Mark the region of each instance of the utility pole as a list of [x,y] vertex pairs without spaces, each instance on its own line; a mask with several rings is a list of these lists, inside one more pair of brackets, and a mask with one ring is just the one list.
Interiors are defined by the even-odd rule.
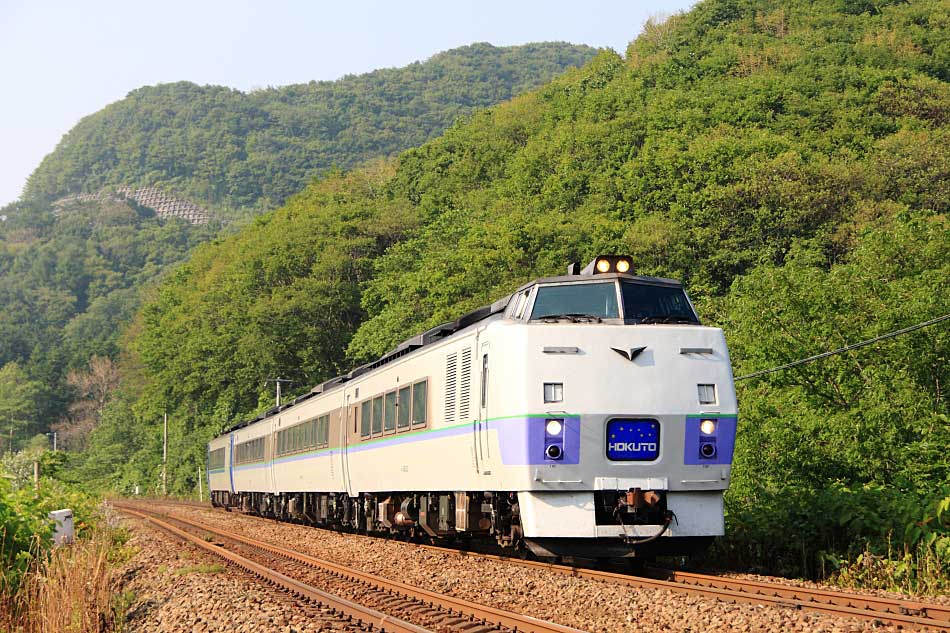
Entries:
[[198,466],[198,475],[199,497],[199,502],[203,502],[203,490],[202,473],[202,469],[200,463]]
[[275,379],[269,379],[265,380],[265,383],[274,382],[276,383],[276,406],[280,407],[281,399],[281,384],[284,383],[293,384],[294,381],[287,379],[283,379],[279,377]]
[[163,433],[163,449],[162,472],[162,492],[163,496],[167,496],[167,460],[168,438],[168,421],[167,410],[164,414]]

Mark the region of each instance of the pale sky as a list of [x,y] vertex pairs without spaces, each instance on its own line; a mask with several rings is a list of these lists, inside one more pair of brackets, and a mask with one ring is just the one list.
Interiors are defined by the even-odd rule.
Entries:
[[0,207],[18,198],[28,175],[77,121],[141,86],[182,80],[246,89],[332,79],[422,60],[444,50],[484,40],[498,46],[554,40],[612,48],[623,54],[628,42],[636,37],[647,17],[687,10],[695,0],[644,1],[604,0],[489,0],[467,1],[273,0],[253,2],[246,0],[163,0],[157,3],[121,0],[0,0]]

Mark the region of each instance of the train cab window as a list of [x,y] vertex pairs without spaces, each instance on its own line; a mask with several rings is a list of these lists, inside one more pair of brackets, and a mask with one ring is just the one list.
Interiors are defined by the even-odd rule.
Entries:
[[398,391],[397,422],[399,431],[407,430],[410,426],[411,416],[411,386],[405,386]]
[[372,400],[372,434],[377,435],[382,433],[383,423],[383,396],[378,396]]
[[427,381],[423,380],[412,385],[412,426],[425,426],[427,421]]
[[621,291],[623,302],[625,321],[637,323],[670,323],[699,324],[699,321],[688,300],[684,290],[680,287],[668,286],[661,286],[623,281],[621,285]]
[[394,432],[396,427],[396,390],[385,394],[384,409],[384,432],[389,433]]
[[564,318],[568,319],[587,318],[602,319],[619,318],[616,284],[612,282],[600,283],[573,283],[538,287],[530,320]]
[[361,436],[365,438],[371,435],[371,400],[367,400],[361,403],[361,409],[360,432]]

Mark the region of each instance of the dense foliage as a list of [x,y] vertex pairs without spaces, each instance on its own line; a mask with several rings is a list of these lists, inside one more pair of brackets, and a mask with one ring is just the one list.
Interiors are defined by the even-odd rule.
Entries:
[[[459,122],[440,138],[402,154],[394,164],[325,178],[240,235],[208,246],[166,283],[139,315],[131,344],[147,387],[107,415],[96,440],[119,471],[105,479],[119,485],[156,480],[156,420],[166,407],[174,414],[181,451],[175,488],[192,487],[203,441],[228,422],[266,402],[265,377],[293,376],[297,390],[387,350],[403,338],[509,292],[527,279],[560,271],[567,261],[585,261],[598,252],[630,252],[641,273],[683,278],[707,321],[727,328],[738,376],[949,312],[945,289],[950,239],[946,218],[950,187],[950,6],[946,1],[892,2],[705,0],[689,13],[649,24],[623,58],[609,51],[538,90]],[[721,557],[812,574],[822,562],[892,543],[939,548],[942,564],[950,568],[950,526],[936,514],[950,475],[947,405],[948,333],[943,325],[785,374],[739,383],[741,419],[733,488],[728,497],[729,537],[719,550]],[[129,415],[142,425],[125,435]],[[162,347],[168,337],[176,341],[175,354]]]
[[301,190],[316,174],[331,167],[351,167],[372,158],[391,155],[435,137],[458,118],[477,108],[500,102],[547,81],[571,66],[580,66],[595,54],[592,48],[561,43],[543,43],[501,48],[483,42],[441,53],[421,63],[327,81],[258,90],[246,93],[224,87],[200,86],[184,82],[139,88],[123,99],[86,118],[70,131],[30,178],[24,197],[47,201],[74,191],[95,191],[107,185],[163,186],[220,208],[271,208]]
[[[868,542],[880,544],[889,537],[894,547],[931,548],[950,572],[950,514],[940,517],[939,502],[950,503],[950,423],[944,385],[949,378],[950,328],[938,325],[812,364],[740,383],[741,440],[736,449],[737,476],[729,496],[731,538],[725,545],[725,557],[737,561],[767,561],[774,569],[815,573],[835,562],[815,554],[843,552],[852,555]],[[824,251],[813,244],[797,244],[782,267],[765,265],[736,281],[725,303],[725,323],[739,374],[776,366],[815,351],[834,349],[950,313],[950,299],[944,289],[950,276],[950,228],[945,215],[897,213],[862,231],[847,254],[828,269]]]
[[120,326],[129,321],[139,304],[138,289],[157,277],[168,265],[180,261],[191,248],[215,234],[216,226],[195,227],[180,220],[160,220],[145,210],[133,208],[122,202],[106,201],[72,205],[57,217],[34,206],[0,224],[0,420],[5,439],[12,428],[15,445],[35,433],[48,430],[49,423],[65,413],[65,405],[74,394],[67,383],[68,371],[83,368],[92,355],[116,356]]

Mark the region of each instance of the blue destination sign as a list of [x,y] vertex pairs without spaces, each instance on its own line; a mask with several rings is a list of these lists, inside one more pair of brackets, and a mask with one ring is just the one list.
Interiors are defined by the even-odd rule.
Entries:
[[656,420],[614,419],[607,423],[607,458],[614,461],[653,461],[659,456],[659,443],[660,425]]

